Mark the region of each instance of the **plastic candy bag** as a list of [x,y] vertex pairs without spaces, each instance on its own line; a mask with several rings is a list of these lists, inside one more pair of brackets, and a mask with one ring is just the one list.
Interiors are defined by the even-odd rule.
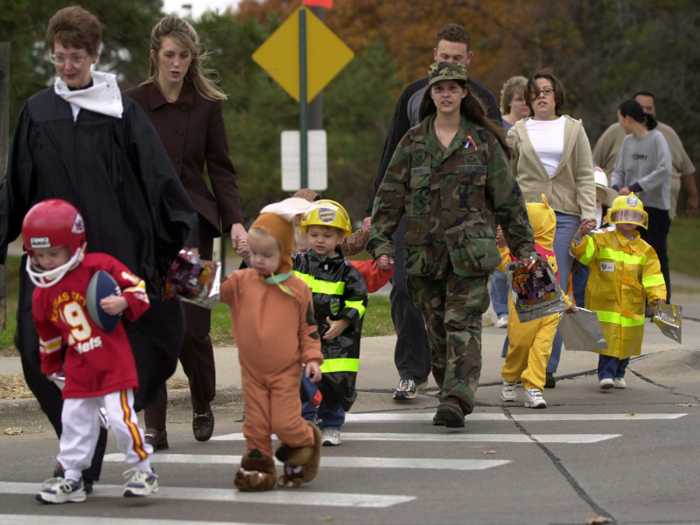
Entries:
[[682,305],[661,304],[656,306],[654,317],[654,322],[661,330],[664,335],[682,344]]
[[164,287],[164,299],[172,299],[179,296],[184,301],[189,302],[204,308],[213,309],[219,301],[219,295],[221,276],[221,264],[217,262],[202,260],[198,254],[181,250],[175,262],[167,274]]
[[594,351],[607,349],[608,345],[596,312],[577,307],[576,313],[568,315],[561,314],[558,330],[562,338],[566,351],[571,350]]
[[542,318],[567,310],[567,305],[564,299],[556,276],[547,263],[540,255],[536,255],[532,258],[534,262],[530,270],[516,262],[508,263],[505,267],[508,280],[509,289],[512,296],[514,306],[520,322],[524,323]]

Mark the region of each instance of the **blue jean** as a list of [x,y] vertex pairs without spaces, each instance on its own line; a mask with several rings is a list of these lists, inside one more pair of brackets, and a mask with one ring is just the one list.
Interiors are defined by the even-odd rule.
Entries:
[[[570,253],[570,247],[573,240],[580,225],[581,221],[579,216],[564,214],[556,211],[556,231],[553,246],[557,262],[559,278],[560,283],[563,293],[567,293],[571,264],[573,259]],[[558,330],[553,343],[552,353],[549,360],[546,371],[552,373],[556,373],[561,356],[562,340]]]
[[508,314],[508,285],[507,276],[502,272],[496,270],[493,274],[491,278],[490,298],[495,312],[499,318]]
[[608,356],[600,354],[599,356],[598,369],[598,376],[599,380],[606,379],[624,378],[626,370],[630,360],[630,358],[628,358],[621,360],[615,357]]
[[580,272],[572,274],[572,282],[574,297],[577,307],[581,308],[585,308],[585,291],[590,271],[588,266],[582,265],[580,267]]
[[305,392],[303,397],[309,400],[302,403],[302,417],[308,421],[312,421],[319,420],[318,427],[322,430],[326,428],[342,429],[345,419],[345,411],[340,404],[333,406],[328,406],[324,398],[316,409],[311,400],[312,400],[318,391],[317,384],[313,383],[304,375],[302,375],[302,384],[301,388]]

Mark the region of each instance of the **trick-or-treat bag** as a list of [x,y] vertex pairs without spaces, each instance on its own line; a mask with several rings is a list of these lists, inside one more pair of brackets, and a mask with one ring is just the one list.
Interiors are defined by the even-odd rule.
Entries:
[[219,296],[221,276],[221,264],[217,262],[202,260],[197,253],[181,250],[176,260],[166,276],[164,288],[164,299],[172,299],[179,296],[183,300],[208,309],[213,309],[219,301]]
[[577,307],[577,311],[573,314],[561,314],[558,329],[563,341],[566,350],[580,351],[594,351],[607,349],[608,345],[606,340],[598,317],[596,312]]
[[554,273],[544,259],[540,255],[536,255],[532,258],[534,262],[529,270],[526,266],[521,266],[517,261],[509,263],[505,266],[510,291],[519,321],[523,323],[543,318],[567,310],[567,305],[564,299],[558,282]]
[[655,324],[659,327],[664,335],[682,344],[682,305],[661,304],[656,306],[655,310],[654,319]]

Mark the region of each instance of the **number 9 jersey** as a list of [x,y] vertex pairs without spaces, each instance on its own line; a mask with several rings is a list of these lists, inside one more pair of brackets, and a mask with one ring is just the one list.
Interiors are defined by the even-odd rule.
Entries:
[[[36,287],[32,298],[32,308],[36,330],[39,335],[42,373],[49,374],[59,371],[65,362],[66,383],[62,393],[64,398],[81,398],[101,396],[129,388],[138,389],[138,379],[133,353],[124,327],[120,322],[114,331],[107,333],[95,324],[88,313],[85,296],[89,281],[98,270],[104,270],[116,280],[129,306],[123,313],[129,321],[136,321],[150,306],[143,280],[130,272],[126,266],[108,254],[94,253],[87,254],[79,265],[70,271],[55,285],[46,288]],[[62,350],[67,345],[65,357]]]

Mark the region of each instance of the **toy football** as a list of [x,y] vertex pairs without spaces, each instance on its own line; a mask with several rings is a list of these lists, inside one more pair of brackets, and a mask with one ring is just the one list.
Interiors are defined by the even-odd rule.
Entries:
[[109,315],[99,306],[101,299],[113,295],[121,296],[121,291],[115,279],[108,273],[102,270],[98,270],[91,279],[88,285],[85,298],[89,315],[95,324],[105,332],[112,332],[116,327],[120,320],[120,315]]

